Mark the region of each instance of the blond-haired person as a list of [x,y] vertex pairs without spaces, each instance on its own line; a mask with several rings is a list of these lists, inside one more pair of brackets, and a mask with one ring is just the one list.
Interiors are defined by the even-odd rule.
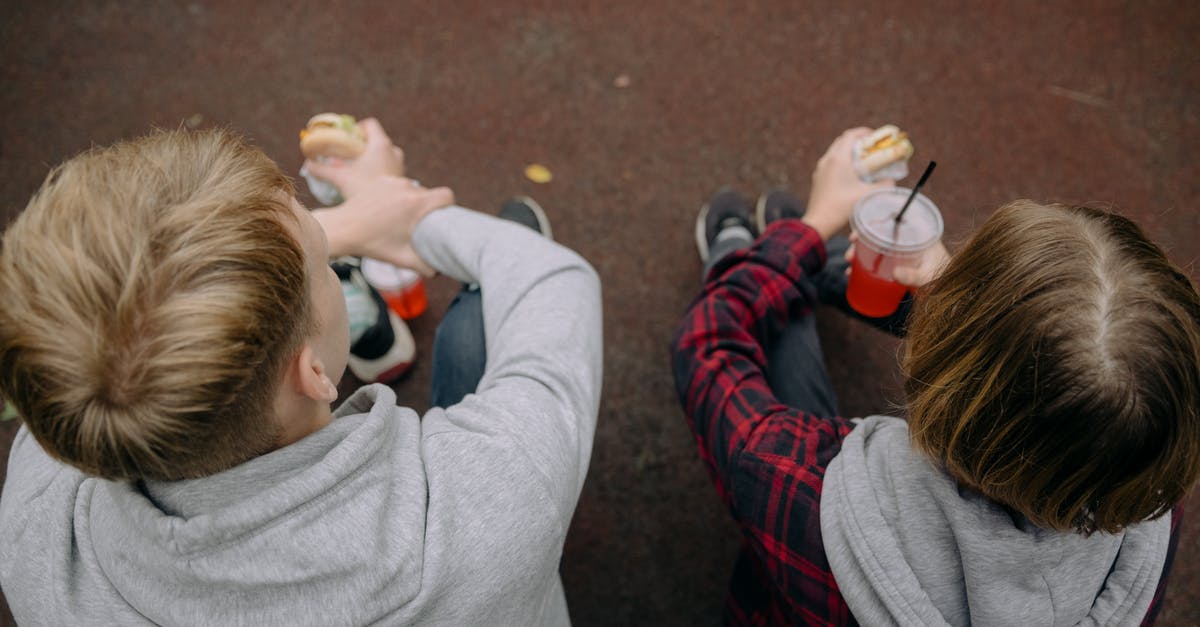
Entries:
[[[226,132],[165,132],[82,154],[57,168],[6,233],[0,258],[0,393],[14,403],[25,422],[14,442],[0,507],[0,585],[21,624],[346,624],[561,625],[569,622],[557,569],[565,533],[588,466],[600,385],[600,289],[594,272],[582,258],[523,226],[453,206],[449,189],[422,190],[404,177],[401,156],[376,121],[369,121],[369,155],[329,172],[348,200],[337,208],[309,214],[295,200],[291,183],[265,155]],[[339,255],[367,255],[481,285],[488,361],[472,395],[423,415],[396,405],[394,392],[380,384],[362,388],[332,412],[350,341],[340,281],[326,262]]]
[[729,189],[716,194],[698,222],[708,269],[702,293],[685,315],[672,348],[677,390],[719,492],[742,527],[746,539],[732,581],[726,616],[731,625],[1134,625],[1154,619],[1169,566],[1176,507],[1200,474],[1200,300],[1193,285],[1133,223],[1113,212],[1020,200],[1001,208],[948,260],[943,250],[902,279],[921,288],[898,315],[870,323],[908,335],[903,359],[908,421],[883,415],[851,420],[839,416],[811,313],[817,303],[845,306],[846,238],[834,236],[846,227],[855,201],[873,188],[858,181],[851,164],[851,145],[868,130],[853,128],[835,141],[817,165],[807,208],[780,190],[762,197],[757,226],[747,203]]

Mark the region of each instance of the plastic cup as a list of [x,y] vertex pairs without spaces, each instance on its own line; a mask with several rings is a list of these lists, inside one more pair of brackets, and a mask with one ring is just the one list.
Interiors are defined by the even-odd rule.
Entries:
[[403,319],[408,320],[419,316],[427,307],[427,297],[423,281],[418,273],[410,269],[402,268],[374,259],[364,258],[361,265],[363,276],[369,284],[377,290],[393,311]]
[[[326,206],[330,206],[341,204],[344,200],[338,188],[332,184],[324,180],[317,178],[310,173],[306,167],[302,166],[299,173],[306,180],[311,194],[317,201]],[[322,157],[318,157],[318,160],[326,160]]]
[[904,188],[891,188],[870,193],[859,200],[854,209],[851,221],[852,227],[858,236],[846,297],[853,310],[869,317],[883,317],[895,312],[908,289],[894,280],[894,271],[901,267],[917,267],[928,250],[941,240],[944,226],[941,215],[935,204],[926,196],[917,193],[900,223],[896,225],[895,218],[912,191]]

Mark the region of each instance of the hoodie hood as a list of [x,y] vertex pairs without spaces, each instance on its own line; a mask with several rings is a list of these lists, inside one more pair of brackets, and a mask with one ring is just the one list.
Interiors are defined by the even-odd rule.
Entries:
[[896,418],[877,416],[864,420],[844,441],[843,447],[826,472],[820,510],[823,545],[841,592],[859,623],[875,625],[1124,625],[1140,623],[1152,600],[1168,548],[1171,520],[1166,516],[1128,528],[1119,534],[1096,533],[1089,535],[1042,530],[975,493],[960,489],[952,478],[911,447],[906,422]]
[[[97,563],[125,600],[155,622],[171,624],[244,624],[258,622],[255,616],[276,624],[352,623],[373,613],[411,601],[420,592],[426,492],[424,470],[417,456],[394,455],[394,451],[415,450],[420,436],[415,418],[402,420],[391,390],[377,389],[380,402],[361,394],[338,413],[364,408],[368,412],[340,418],[305,439],[217,475],[191,481],[132,483],[98,482],[88,518]],[[331,606],[315,607],[312,599],[339,598],[338,607],[367,610],[352,617]],[[396,446],[395,439],[409,440],[408,446]],[[329,516],[329,512],[341,510],[344,516]],[[408,507],[388,507],[402,501]]]

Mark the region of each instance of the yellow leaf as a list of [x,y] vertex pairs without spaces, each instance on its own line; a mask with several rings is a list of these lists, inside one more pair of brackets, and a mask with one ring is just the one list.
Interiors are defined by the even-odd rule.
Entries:
[[543,165],[534,163],[527,166],[524,171],[525,176],[530,180],[536,183],[542,184],[550,182],[553,178],[551,171]]

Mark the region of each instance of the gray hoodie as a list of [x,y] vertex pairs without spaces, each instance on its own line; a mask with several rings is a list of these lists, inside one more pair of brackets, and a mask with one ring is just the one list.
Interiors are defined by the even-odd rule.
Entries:
[[320,625],[397,624],[485,625],[566,625],[569,621],[558,569],[564,537],[587,471],[599,401],[602,354],[599,281],[582,258],[523,227],[456,207],[433,213],[419,224],[413,241],[422,257],[445,275],[482,285],[488,361],[478,392],[447,410],[433,409],[423,417],[396,405],[393,391],[379,384],[361,389],[339,408],[331,425],[296,443],[211,477],[179,482],[120,483],[91,478],[48,457],[24,428],[15,441],[0,505],[0,583],[20,624]]
[[978,495],[959,489],[955,481],[910,446],[907,424],[898,418],[875,416],[865,420],[851,432],[825,474],[820,509],[824,547],[838,585],[856,619],[864,625],[1139,625],[1151,602],[1165,561],[1170,532],[1170,516],[1132,526],[1122,533],[1084,535],[1040,530]]

